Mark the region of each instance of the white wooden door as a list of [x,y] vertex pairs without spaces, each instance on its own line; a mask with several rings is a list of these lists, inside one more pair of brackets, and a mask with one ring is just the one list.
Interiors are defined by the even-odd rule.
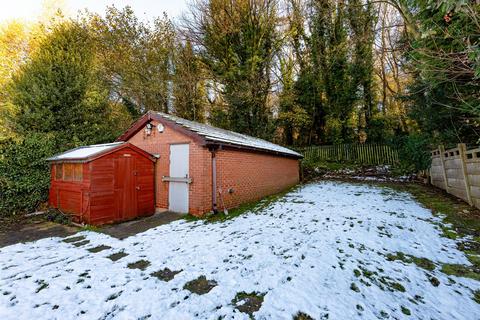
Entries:
[[[189,185],[185,178],[189,178],[189,144],[176,144],[174,145],[170,145],[170,170],[169,175],[171,180],[169,182],[169,210],[175,212],[184,213],[188,213],[189,205]],[[180,178],[181,181],[175,181],[175,178]]]

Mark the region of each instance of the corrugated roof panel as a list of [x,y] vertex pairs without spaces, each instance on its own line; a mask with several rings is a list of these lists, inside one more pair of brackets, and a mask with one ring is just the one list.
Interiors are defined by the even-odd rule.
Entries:
[[188,120],[160,112],[154,112],[158,115],[162,117],[186,128],[204,137],[210,141],[222,143],[226,143],[270,151],[302,157],[300,153],[262,139],[257,138],[246,135],[200,123]]

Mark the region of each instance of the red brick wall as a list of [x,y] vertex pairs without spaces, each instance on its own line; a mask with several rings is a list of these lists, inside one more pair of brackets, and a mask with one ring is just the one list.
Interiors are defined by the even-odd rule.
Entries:
[[[232,149],[222,150],[217,152],[217,187],[219,192],[217,195],[217,205],[220,211],[224,209],[221,201],[220,192],[222,193],[225,206],[229,208],[235,207],[243,203],[258,200],[268,195],[274,194],[293,186],[299,182],[299,161],[295,159],[260,153],[250,152]],[[228,192],[229,188],[233,190],[233,194]]]
[[[143,129],[138,132],[127,141],[153,154],[161,155],[156,164],[156,181],[157,185],[156,196],[156,208],[168,209],[168,182],[162,182],[162,176],[169,176],[169,152],[170,144],[189,143],[189,158],[190,170],[189,175],[193,180],[189,187],[189,208],[190,213],[198,215],[211,210],[211,189],[207,189],[210,178],[211,155],[207,148],[202,147],[193,141],[192,138],[177,131],[176,131],[166,125],[163,133],[159,133],[154,126],[150,135],[146,135]],[[152,125],[156,126],[158,122],[152,121]]]
[[[274,155],[231,149],[217,151],[217,190],[222,191],[224,203],[227,208],[235,207],[243,203],[258,200],[265,196],[279,192],[298,183],[299,179],[299,164],[298,160]],[[177,143],[189,143],[190,162],[190,170],[189,175],[193,181],[189,186],[189,210],[191,214],[201,215],[212,210],[212,178],[211,154],[207,148],[196,143],[192,138],[166,126],[164,132],[159,134],[154,127],[150,136],[146,135],[143,129],[127,141],[153,154],[160,154],[160,159],[157,160],[156,177],[157,184],[156,203],[157,208],[168,208],[168,182],[161,182],[162,176],[169,176],[169,145]],[[221,198],[217,191],[217,208],[223,209]],[[233,193],[228,193],[229,188],[233,189]],[[156,125],[155,121],[151,123]]]

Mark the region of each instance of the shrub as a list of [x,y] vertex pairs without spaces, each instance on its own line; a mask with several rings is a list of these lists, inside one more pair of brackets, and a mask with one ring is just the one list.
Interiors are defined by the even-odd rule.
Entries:
[[32,211],[36,209],[40,203],[45,202],[48,198],[48,192],[50,177],[48,163],[44,160],[55,152],[55,140],[51,134],[30,134],[21,141],[10,139],[0,141],[0,215],[12,215]]
[[391,144],[398,149],[400,163],[396,167],[397,171],[401,171],[404,173],[410,173],[428,169],[430,166],[431,160],[430,149],[431,151],[430,140],[425,134],[412,134],[393,138]]

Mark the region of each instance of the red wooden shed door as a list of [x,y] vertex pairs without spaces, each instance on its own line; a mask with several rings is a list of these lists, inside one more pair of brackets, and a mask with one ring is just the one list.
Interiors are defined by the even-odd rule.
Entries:
[[135,173],[135,158],[130,156],[122,156],[117,159],[116,173],[117,185],[118,194],[117,194],[119,213],[119,218],[123,220],[124,219],[132,219],[136,217],[137,211],[136,213],[137,203]]

